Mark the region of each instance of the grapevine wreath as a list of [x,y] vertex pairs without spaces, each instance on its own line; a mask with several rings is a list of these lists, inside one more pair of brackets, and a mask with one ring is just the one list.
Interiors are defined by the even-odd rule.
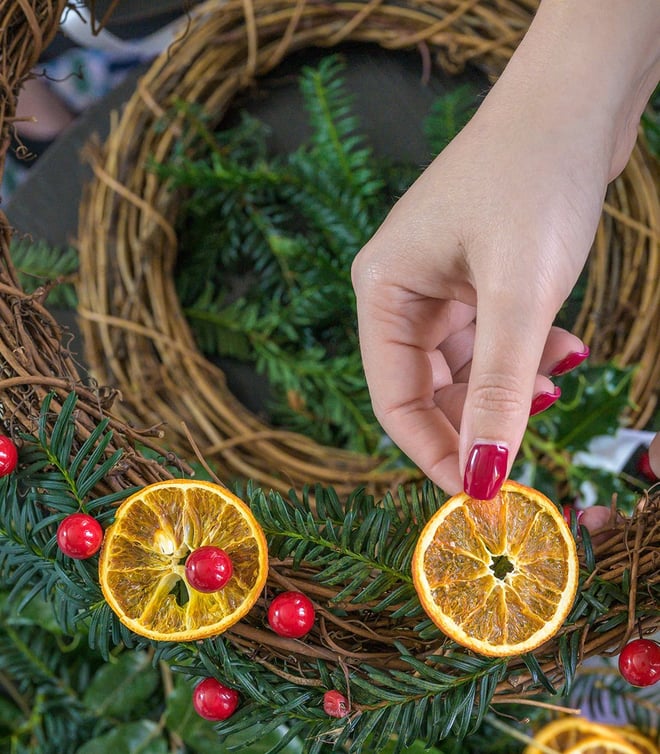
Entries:
[[[509,2],[332,2],[232,0],[205,4],[194,12],[183,37],[160,56],[141,80],[93,164],[95,174],[81,208],[78,243],[80,255],[79,309],[88,362],[99,382],[116,386],[123,396],[122,410],[140,425],[164,424],[169,448],[186,456],[191,432],[202,453],[225,478],[247,477],[282,491],[313,480],[347,491],[365,482],[378,492],[417,475],[408,469],[383,470],[384,459],[322,446],[304,436],[271,427],[234,399],[221,370],[200,353],[177,299],[174,277],[178,247],[174,221],[183,196],[148,167],[152,158],[165,163],[189,129],[182,112],[173,122],[162,120],[177,100],[200,107],[209,118],[209,128],[220,122],[235,96],[278,65],[289,54],[306,47],[332,47],[343,42],[373,43],[388,49],[419,49],[423,56],[452,74],[470,63],[493,79],[503,67],[529,24],[535,2]],[[616,358],[621,365],[638,364],[631,393],[631,421],[642,427],[654,413],[660,379],[660,340],[651,334],[660,306],[658,285],[660,207],[657,194],[657,166],[639,144],[626,170],[610,187],[592,255],[583,303],[573,329],[591,348],[593,361]]]
[[[194,12],[185,36],[153,65],[124,111],[95,165],[96,176],[81,214],[81,313],[90,362],[102,386],[81,376],[60,328],[45,306],[46,288],[27,295],[21,287],[9,252],[12,230],[0,213],[1,404],[3,432],[19,449],[1,471],[0,567],[3,586],[25,605],[38,594],[48,598],[65,633],[86,627],[90,646],[105,656],[150,643],[121,623],[101,595],[95,556],[81,558],[58,536],[62,522],[82,512],[108,529],[121,502],[172,479],[192,477],[191,462],[213,460],[215,469],[250,480],[240,492],[268,538],[268,583],[250,611],[223,634],[194,642],[152,642],[153,657],[196,681],[196,708],[203,713],[207,679],[222,679],[230,689],[227,704],[233,715],[218,728],[220,734],[254,726],[255,738],[286,724],[283,742],[300,735],[310,753],[325,749],[380,752],[395,732],[401,748],[420,738],[432,744],[450,735],[465,736],[503,704],[532,703],[569,692],[579,665],[586,657],[617,653],[629,642],[659,629],[658,592],[659,497],[645,494],[631,516],[611,514],[607,535],[592,538],[571,519],[581,566],[576,602],[558,633],[531,653],[508,658],[479,656],[450,641],[424,615],[409,574],[415,541],[444,498],[428,483],[377,477],[375,461],[333,451],[264,427],[224,391],[222,375],[197,355],[174,303],[169,277],[176,248],[168,220],[178,199],[141,170],[145,155],[165,153],[174,135],[151,127],[169,97],[177,95],[197,101],[220,118],[233,94],[297,47],[334,44],[346,38],[392,47],[417,45],[451,71],[470,61],[496,77],[528,25],[534,2],[436,3],[211,3]],[[641,365],[635,376],[633,419],[642,425],[655,407],[660,343],[650,334],[658,313],[659,213],[651,159],[638,144],[626,172],[611,187],[591,260],[588,290],[577,327],[598,356]],[[0,11],[2,163],[11,132],[18,91],[56,30],[66,0],[7,0]],[[300,591],[314,607],[317,615],[300,638],[269,629],[274,595]],[[162,377],[161,389],[141,392],[146,375]],[[165,388],[176,384],[180,403]],[[293,489],[282,495],[283,478]],[[286,469],[281,479],[271,469]]]

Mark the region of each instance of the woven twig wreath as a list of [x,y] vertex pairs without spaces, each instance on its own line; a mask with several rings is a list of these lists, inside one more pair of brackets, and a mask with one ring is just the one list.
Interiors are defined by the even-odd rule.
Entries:
[[[0,410],[3,431],[13,436],[35,430],[46,394],[52,397],[47,421],[49,434],[70,391],[78,395],[72,451],[74,457],[101,419],[108,419],[114,434],[107,453],[120,449],[125,453],[117,469],[94,489],[97,496],[170,477],[169,469],[151,457],[161,450],[150,438],[148,429],[142,432],[114,417],[112,407],[115,391],[111,388],[93,389],[80,375],[57,324],[42,303],[44,292],[27,295],[19,286],[9,250],[11,231],[6,218],[0,209]],[[250,617],[225,634],[230,645],[289,683],[308,689],[323,690],[325,681],[309,673],[309,667],[320,660],[336,663],[341,672],[362,673],[366,667],[380,671],[386,693],[391,672],[410,673],[410,665],[402,660],[401,647],[424,662],[439,649],[420,640],[415,628],[418,619],[413,615],[392,619],[396,604],[377,614],[348,602],[349,620],[336,614],[333,603],[342,583],[331,589],[316,580],[314,571],[294,568],[291,559],[281,560],[271,557],[269,582],[273,589],[302,589],[323,606],[323,630],[314,642],[289,642],[263,629],[265,606],[262,602]],[[560,667],[561,641],[577,642],[581,658],[616,651],[637,631],[636,616],[644,615],[646,632],[656,631],[660,621],[652,587],[657,580],[658,526],[658,495],[639,505],[632,519],[617,518],[615,535],[595,545],[593,555],[598,565],[583,587],[597,581],[606,600],[609,590],[628,596],[627,606],[619,600],[592,625],[588,611],[569,625],[538,655],[538,666],[550,681],[560,682],[565,670]],[[0,80],[0,133],[6,138],[13,122],[15,97],[46,40],[53,34],[65,0],[18,0],[0,7],[0,59],[4,66]],[[521,660],[515,660],[507,681],[502,680],[494,691],[497,697],[510,703],[538,690],[538,671],[531,673]],[[134,226],[132,238],[152,234],[157,213],[146,211],[143,224]],[[133,332],[154,330],[152,320],[133,328]],[[0,169],[9,140],[3,137],[0,141]],[[650,238],[641,224],[628,235]],[[134,448],[137,441],[153,451],[145,455]],[[643,269],[655,277],[657,271],[649,261]],[[120,267],[131,281],[134,267]],[[633,245],[640,259],[642,247]],[[204,361],[195,356],[194,365]],[[108,225],[118,220],[109,216]],[[623,226],[632,228],[628,219]]]
[[[227,387],[222,370],[207,361],[196,346],[178,302],[173,277],[178,244],[173,224],[181,198],[146,168],[150,160],[166,161],[181,133],[175,126],[164,130],[158,122],[177,98],[201,106],[215,124],[219,123],[237,92],[275,67],[289,53],[314,46],[331,47],[345,41],[374,43],[389,49],[424,48],[446,72],[456,73],[469,63],[482,69],[492,80],[502,70],[527,28],[537,4],[531,0],[488,0],[458,3],[448,0],[421,1],[317,2],[310,0],[231,0],[200,5],[180,40],[157,59],[141,81],[94,163],[95,178],[89,187],[80,212],[80,312],[88,362],[99,382],[119,387],[129,417],[145,425],[164,424],[169,447],[185,456],[189,453],[192,434],[202,455],[229,479],[239,475],[280,490],[314,480],[348,490],[362,484],[381,489],[405,481],[405,472],[381,472],[379,459],[321,446],[301,435],[271,428],[240,404]],[[660,339],[649,331],[660,310],[659,267],[660,207],[656,190],[657,166],[638,144],[623,175],[611,186],[591,257],[586,296],[575,329],[590,345],[596,361],[616,357],[621,365],[639,363],[632,395],[637,407],[631,417],[641,426],[654,410],[660,378]]]

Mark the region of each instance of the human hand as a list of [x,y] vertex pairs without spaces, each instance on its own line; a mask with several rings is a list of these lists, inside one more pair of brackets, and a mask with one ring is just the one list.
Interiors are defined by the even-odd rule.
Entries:
[[639,105],[625,107],[612,93],[616,88],[610,80],[605,104],[591,104],[591,90],[565,76],[572,67],[549,74],[543,38],[528,37],[470,123],[401,198],[374,237],[357,256],[352,271],[356,295],[362,357],[376,416],[393,441],[434,481],[450,495],[463,489],[482,500],[493,497],[510,471],[531,411],[550,405],[558,394],[550,378],[580,363],[589,351],[576,336],[552,326],[555,316],[570,293],[587,258],[598,224],[607,183],[624,167],[636,137],[636,117],[616,118],[615,113],[642,113]]
[[[570,353],[576,365],[588,353],[579,338],[552,326],[553,319],[577,279],[591,244],[600,214],[605,183],[604,174],[593,175],[595,162],[570,144],[559,146],[556,140],[546,141],[525,123],[503,129],[483,107],[473,121],[404,195],[370,243],[361,251],[353,267],[363,361],[376,416],[395,443],[450,495],[463,487],[459,468],[465,468],[465,488],[478,497],[491,498],[508,474],[529,417],[532,400],[551,402],[556,392],[549,376]],[[561,152],[570,149],[572,159]]]

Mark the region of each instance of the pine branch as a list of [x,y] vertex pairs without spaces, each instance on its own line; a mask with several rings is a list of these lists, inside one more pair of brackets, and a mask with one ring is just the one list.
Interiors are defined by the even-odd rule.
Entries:
[[429,115],[424,123],[424,131],[434,155],[439,154],[468,122],[476,111],[478,104],[478,92],[473,84],[463,84],[438,97],[433,104]]
[[582,669],[576,678],[567,703],[579,703],[587,715],[600,719],[616,719],[619,724],[632,726],[651,739],[657,741],[660,722],[660,704],[652,687],[644,689],[633,688],[621,676],[613,662],[608,666],[604,663],[600,666]]
[[46,292],[49,306],[72,309],[76,307],[77,301],[73,280],[78,270],[79,263],[77,251],[73,248],[57,248],[41,241],[36,242],[25,239],[12,241],[10,248],[10,255],[19,275],[19,281],[25,292],[32,293],[41,287]]
[[15,688],[14,698],[18,703],[13,724],[13,745],[27,745],[25,750],[42,754],[73,754],[90,729],[81,696],[90,673],[90,659],[83,647],[77,648],[75,654],[66,653],[56,636],[39,625],[23,619],[4,608],[0,628],[0,670]]
[[10,599],[19,599],[19,606],[27,604],[38,594],[52,601],[62,629],[73,634],[89,614],[90,605],[103,603],[97,577],[95,560],[79,561],[61,557],[56,544],[56,531],[59,523],[66,515],[83,510],[93,513],[102,522],[113,516],[113,504],[131,492],[126,490],[91,499],[91,493],[98,483],[109,475],[119,462],[121,451],[107,452],[112,436],[106,420],[100,422],[84,441],[74,444],[76,433],[75,409],[78,397],[73,393],[67,397],[51,427],[51,406],[53,395],[47,396],[42,406],[35,435],[22,435],[21,468],[14,474],[0,479],[0,575],[5,586],[11,588]]
[[[272,535],[270,554],[282,560],[291,559],[294,571],[303,565],[317,570],[316,580],[329,585],[346,584],[333,599],[338,603],[345,601],[364,604],[375,613],[385,610],[408,616],[421,613],[410,573],[410,564],[414,547],[430,507],[438,504],[438,493],[429,484],[420,495],[413,486],[410,501],[402,494],[396,499],[389,494],[377,505],[372,497],[359,490],[342,504],[333,491],[317,487],[312,490],[304,490],[301,497],[292,491],[287,501],[274,491],[267,495],[261,490],[248,487],[250,504],[266,533]],[[311,501],[312,491],[314,496],[313,507]]]
[[[265,627],[264,604],[221,636],[190,644],[160,643],[154,647],[154,663],[166,662],[189,682],[212,674],[240,691],[242,703],[233,718],[217,727],[229,750],[243,750],[269,736],[268,752],[286,751],[288,742],[304,741],[303,751],[321,754],[330,742],[333,750],[353,754],[369,751],[402,752],[418,740],[429,746],[462,740],[488,725],[491,705],[507,703],[506,687],[554,695],[570,691],[579,662],[586,627],[595,638],[615,622],[628,619],[630,587],[597,568],[597,549],[586,530],[580,531],[584,562],[580,593],[557,644],[559,658],[532,654],[513,659],[477,657],[445,638],[423,613],[411,577],[411,557],[422,527],[445,497],[430,483],[397,491],[378,500],[359,488],[343,500],[330,488],[315,486],[284,496],[248,485],[245,497],[268,535],[272,583],[302,588],[318,601],[317,641],[277,643]],[[130,656],[143,657],[142,647],[151,645],[122,626],[100,595],[94,559],[81,562],[59,557],[54,544],[54,528],[63,515],[82,506],[104,520],[111,520],[116,494],[95,499],[80,492],[98,472],[112,473],[116,460],[105,442],[108,432],[104,423],[84,441],[72,441],[76,400],[70,396],[53,418],[50,399],[45,402],[34,436],[26,436],[19,471],[1,481],[4,500],[0,515],[2,542],[0,572],[12,590],[11,601],[22,609],[43,594],[64,632],[81,638],[107,662],[107,673],[121,654],[122,674],[130,674]],[[22,633],[6,636],[8,664],[4,669],[22,695],[26,681],[56,672],[47,659],[46,646],[32,659],[16,639],[26,641]],[[350,715],[336,720],[322,712],[323,695],[326,689],[338,689],[350,699]],[[163,719],[125,723],[149,739],[159,740],[166,735]],[[102,724],[96,731],[98,746],[117,747],[120,734]],[[84,695],[85,715],[107,714],[105,700]],[[33,705],[41,715],[58,693],[50,691]],[[78,691],[71,675],[63,688]],[[39,645],[29,640],[28,651]]]

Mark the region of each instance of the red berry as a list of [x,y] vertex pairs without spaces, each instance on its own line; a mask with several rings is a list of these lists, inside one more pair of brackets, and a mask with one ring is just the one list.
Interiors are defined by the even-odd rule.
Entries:
[[624,679],[633,686],[644,687],[652,685],[660,680],[660,644],[654,640],[646,639],[636,639],[626,645],[620,654],[618,664],[620,672]]
[[349,705],[345,696],[337,690],[331,690],[324,693],[323,707],[326,714],[333,717],[340,718],[345,717],[349,712]]
[[214,678],[206,678],[197,685],[193,692],[193,706],[196,712],[205,719],[213,721],[224,720],[230,717],[238,707],[239,695],[237,691],[223,685]]
[[3,477],[12,473],[16,467],[18,459],[18,454],[16,446],[10,438],[0,434],[0,477]]
[[271,627],[278,635],[289,638],[299,638],[305,635],[312,628],[315,618],[315,610],[313,604],[307,596],[299,592],[290,591],[279,594],[271,603],[268,610],[268,621]]
[[197,591],[207,593],[218,591],[224,587],[233,575],[233,563],[225,551],[218,547],[212,546],[203,546],[191,552],[186,561],[185,568],[186,578],[189,584]]
[[647,480],[652,482],[659,481],[657,476],[651,467],[650,462],[649,453],[646,449],[639,457],[637,464],[637,470],[642,477]]
[[103,538],[103,529],[96,519],[85,513],[76,513],[68,516],[60,522],[57,532],[57,542],[59,547],[64,554],[75,559],[85,559],[90,557],[100,550]]

